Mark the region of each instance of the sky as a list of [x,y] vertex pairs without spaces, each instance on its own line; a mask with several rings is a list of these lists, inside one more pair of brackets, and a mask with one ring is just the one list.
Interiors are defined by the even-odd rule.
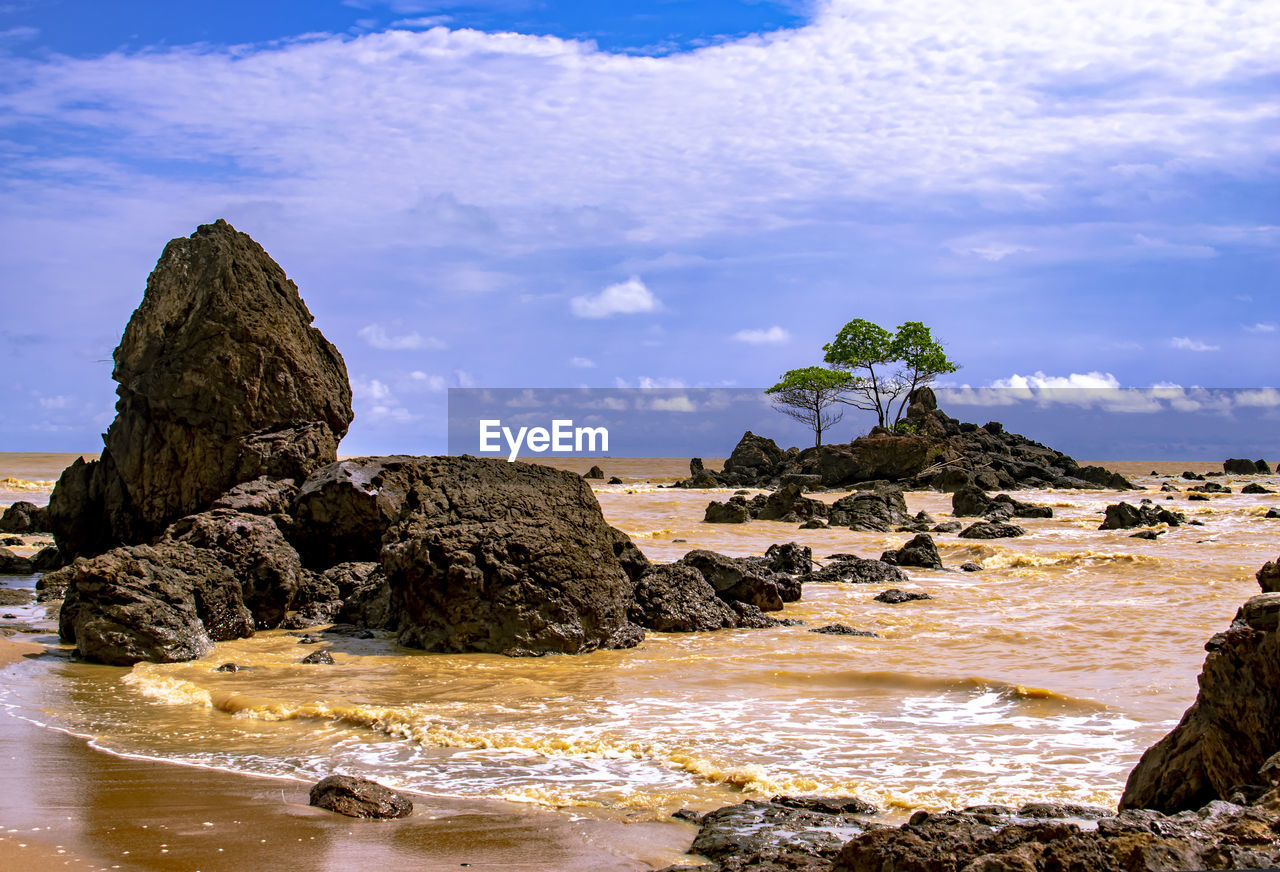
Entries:
[[0,365],[0,451],[95,451],[114,411],[109,357],[166,241],[222,217],[261,243],[297,284],[319,327],[346,357],[357,413],[342,453],[445,452],[448,388],[643,387],[763,388],[789,369],[821,363],[822,348],[848,319],[927,323],[961,368],[943,380],[952,388],[1265,388],[1280,378],[1280,19],[1271,0],[974,0],[622,0],[618,2],[367,0],[211,4],[0,0]]

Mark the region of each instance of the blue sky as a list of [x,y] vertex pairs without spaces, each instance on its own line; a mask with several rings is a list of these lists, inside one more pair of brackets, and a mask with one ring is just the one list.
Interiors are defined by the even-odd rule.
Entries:
[[1037,3],[860,0],[570,3],[503,0],[456,2],[104,3],[0,0],[0,279],[3,289],[0,450],[96,450],[113,412],[109,357],[165,242],[221,216],[262,243],[298,284],[320,327],[347,358],[358,414],[342,452],[444,452],[448,387],[768,386],[783,370],[819,362],[822,347],[848,319],[927,322],[961,365],[954,386],[1274,387],[1280,324],[1280,25],[1268,0],[1047,0]]

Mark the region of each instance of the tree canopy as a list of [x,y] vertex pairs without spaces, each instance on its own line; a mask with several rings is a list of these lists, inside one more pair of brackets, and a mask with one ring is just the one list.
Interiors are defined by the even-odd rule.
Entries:
[[930,328],[917,321],[903,322],[893,334],[873,322],[855,318],[845,324],[832,342],[823,346],[826,364],[851,374],[850,385],[839,401],[876,414],[879,427],[895,427],[903,415],[908,397],[917,388],[930,383],[939,375],[956,371],[957,365],[948,358],[944,349],[932,336]]
[[843,419],[843,411],[832,411],[833,406],[842,402],[854,379],[850,373],[823,367],[812,366],[786,371],[778,383],[766,390],[766,394],[774,395],[774,408],[804,423],[815,432],[815,445],[821,446],[823,432]]

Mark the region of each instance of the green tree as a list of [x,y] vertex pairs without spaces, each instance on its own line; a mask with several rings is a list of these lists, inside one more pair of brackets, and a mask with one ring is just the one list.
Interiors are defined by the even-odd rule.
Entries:
[[908,398],[918,388],[932,383],[938,375],[955,372],[959,367],[948,358],[944,349],[932,336],[930,328],[917,321],[908,321],[899,326],[892,342],[894,358],[901,364],[895,377],[903,383],[904,389],[893,423],[895,428],[902,419]]
[[848,371],[851,377],[847,393],[841,401],[860,409],[876,413],[878,426],[886,426],[891,402],[902,390],[895,379],[892,365],[895,360],[894,335],[878,325],[863,319],[854,319],[845,324],[832,342],[823,346],[825,362],[831,366]]
[[843,418],[844,411],[831,412],[831,407],[841,402],[853,379],[849,373],[822,367],[813,366],[786,371],[778,383],[767,389],[766,393],[774,396],[773,402],[774,408],[804,423],[815,432],[815,446],[821,446],[823,432]]
[[853,374],[850,386],[842,402],[876,414],[878,426],[895,428],[902,419],[907,401],[914,389],[931,383],[938,375],[957,371],[958,366],[948,358],[944,349],[932,336],[930,328],[917,321],[904,322],[894,333],[863,319],[853,319],[841,329],[834,341],[824,346],[825,363]]

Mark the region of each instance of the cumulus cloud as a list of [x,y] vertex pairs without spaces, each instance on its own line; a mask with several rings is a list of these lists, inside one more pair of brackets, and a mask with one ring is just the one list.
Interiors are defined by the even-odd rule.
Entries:
[[1119,389],[1120,383],[1113,374],[1094,371],[1085,374],[1073,373],[1066,376],[1050,376],[1041,371],[1036,371],[1033,375],[1026,376],[1015,374],[1005,379],[995,379],[988,387],[999,389],[1027,390],[1031,388],[1040,389],[1073,389],[1078,388],[1095,389]]
[[735,333],[732,338],[737,341],[752,344],[782,344],[788,342],[791,338],[789,332],[778,326],[773,326],[766,329],[743,329]]
[[585,369],[594,368],[596,365],[594,361],[588,358],[582,357],[573,357],[570,361],[571,365],[577,368],[583,368]]
[[626,281],[607,286],[599,294],[592,296],[578,296],[570,299],[570,309],[574,315],[581,318],[596,319],[622,314],[637,314],[657,311],[660,307],[660,302],[638,277],[632,277]]
[[1170,341],[1170,346],[1176,349],[1194,352],[1215,352],[1220,350],[1220,346],[1207,344],[1205,342],[1187,337],[1173,337]]
[[377,324],[370,324],[360,329],[356,334],[374,348],[382,350],[407,350],[442,349],[446,345],[441,341],[433,337],[424,337],[416,331],[396,336],[390,334],[386,328]]
[[376,378],[354,378],[351,383],[353,394],[353,403],[357,411],[357,416],[364,415],[377,422],[407,423],[422,416],[413,413],[398,400],[391,388],[386,382]]

